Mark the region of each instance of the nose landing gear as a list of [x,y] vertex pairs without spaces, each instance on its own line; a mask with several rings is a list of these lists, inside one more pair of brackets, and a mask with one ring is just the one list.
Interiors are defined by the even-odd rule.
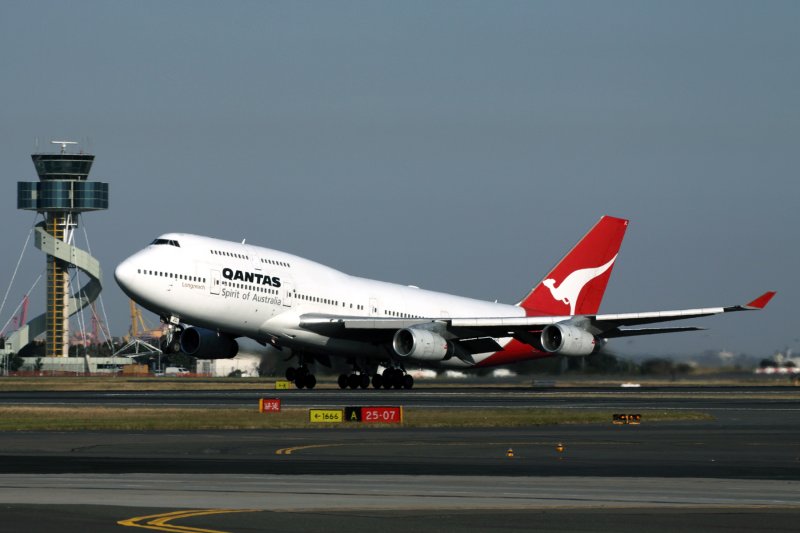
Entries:
[[160,347],[163,354],[181,353],[181,345],[180,338],[183,331],[183,327],[179,325],[174,324],[171,318],[169,319],[162,318],[161,321],[167,324],[166,332],[162,337],[160,341]]

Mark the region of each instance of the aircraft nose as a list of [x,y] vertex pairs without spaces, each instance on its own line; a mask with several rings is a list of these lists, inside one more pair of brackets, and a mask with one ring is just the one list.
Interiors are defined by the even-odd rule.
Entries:
[[114,276],[117,283],[124,292],[129,293],[135,270],[130,258],[120,263],[116,268],[114,272]]

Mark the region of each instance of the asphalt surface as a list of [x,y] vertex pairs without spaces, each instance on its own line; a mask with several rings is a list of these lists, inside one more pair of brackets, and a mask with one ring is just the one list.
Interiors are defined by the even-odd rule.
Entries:
[[[800,480],[800,424],[765,424],[761,415],[754,426],[743,422],[735,428],[718,422],[704,423],[665,423],[636,426],[591,425],[514,429],[418,429],[384,428],[299,430],[161,432],[4,433],[0,435],[0,473],[176,473],[319,475],[335,474],[524,476],[689,477]],[[564,444],[564,452],[555,451],[558,443]],[[507,457],[509,447],[515,457]]]
[[[151,525],[147,529],[188,533],[195,531],[255,532],[260,531],[300,531],[312,533],[328,533],[332,531],[376,531],[391,533],[455,531],[464,532],[509,531],[596,532],[601,531],[671,533],[678,531],[714,531],[737,532],[766,531],[792,533],[796,531],[800,513],[792,509],[770,509],[768,515],[764,510],[715,508],[711,509],[617,509],[601,512],[595,510],[542,508],[525,510],[494,509],[484,510],[432,510],[288,511],[258,511],[250,513],[222,514],[171,520],[168,525],[177,525],[184,529],[159,529]],[[131,512],[137,512],[141,516],[151,516],[164,512],[163,508],[142,508],[134,511],[131,507],[86,505],[29,505],[9,506],[0,504],[0,533],[71,531],[101,533],[137,530],[117,525],[118,521],[135,517]]]
[[217,408],[250,407],[257,404],[259,398],[280,398],[286,407],[340,407],[346,405],[394,404],[409,407],[476,408],[524,408],[539,407],[585,409],[601,409],[634,407],[640,409],[768,410],[800,410],[800,389],[782,386],[760,387],[669,387],[621,388],[617,387],[533,389],[529,387],[427,387],[410,390],[342,390],[330,388],[310,390],[222,390],[55,392],[0,392],[0,405],[144,406],[149,407],[198,407]]
[[[585,531],[612,528],[621,531],[709,530],[717,528],[735,531],[796,530],[800,511],[800,396],[796,389],[759,387],[754,389],[612,390],[449,389],[402,391],[265,391],[292,406],[311,407],[381,404],[468,409],[476,407],[598,409],[626,412],[651,409],[702,410],[715,418],[709,422],[647,423],[635,427],[604,424],[490,430],[381,428],[298,430],[161,432],[0,433],[0,531],[120,531],[134,526],[171,532],[175,526],[220,531],[291,531],[372,530],[467,531],[504,530]],[[172,393],[0,393],[0,402],[7,404],[198,406],[213,408],[252,405],[264,392],[183,391]],[[193,508],[196,513],[130,520]],[[221,513],[219,509],[255,511]]]

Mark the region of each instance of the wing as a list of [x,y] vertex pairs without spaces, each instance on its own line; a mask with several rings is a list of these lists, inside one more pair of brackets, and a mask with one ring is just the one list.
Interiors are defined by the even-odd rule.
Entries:
[[375,342],[389,341],[397,330],[425,324],[436,324],[447,340],[456,340],[471,353],[481,353],[500,349],[500,345],[490,339],[512,337],[538,348],[538,336],[534,335],[550,325],[560,323],[571,323],[587,331],[596,337],[609,338],[699,330],[699,327],[635,328],[625,328],[629,326],[639,326],[672,321],[703,317],[732,312],[763,309],[776,293],[770,290],[745,305],[638,313],[593,315],[526,317],[400,319],[396,318],[353,317],[318,314],[308,314],[300,316],[300,327],[333,337],[356,339]]

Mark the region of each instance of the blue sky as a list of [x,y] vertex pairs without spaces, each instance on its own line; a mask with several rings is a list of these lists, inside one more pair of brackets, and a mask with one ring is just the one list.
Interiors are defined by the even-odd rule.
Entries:
[[[767,355],[786,346],[800,349],[797,317],[791,309],[797,298],[800,109],[796,103],[800,78],[800,4],[793,2],[196,2],[4,2],[0,3],[0,64],[2,68],[0,151],[4,165],[0,282],[3,295],[34,216],[16,209],[16,182],[37,180],[29,157],[35,142],[64,137],[82,141],[97,157],[91,179],[110,182],[112,209],[83,219],[90,242],[106,273],[104,299],[112,333],[121,334],[128,328],[127,302],[113,280],[113,266],[162,232],[185,231],[250,242],[296,253],[354,274],[480,298],[516,302],[603,213],[632,219],[601,310],[611,313],[744,303],[767,289],[780,291],[767,310],[692,322],[711,328],[708,332],[617,341],[613,347],[626,352],[689,353],[718,348]],[[0,327],[44,266],[44,258],[30,246],[0,319]],[[43,310],[41,286],[30,313]]]

